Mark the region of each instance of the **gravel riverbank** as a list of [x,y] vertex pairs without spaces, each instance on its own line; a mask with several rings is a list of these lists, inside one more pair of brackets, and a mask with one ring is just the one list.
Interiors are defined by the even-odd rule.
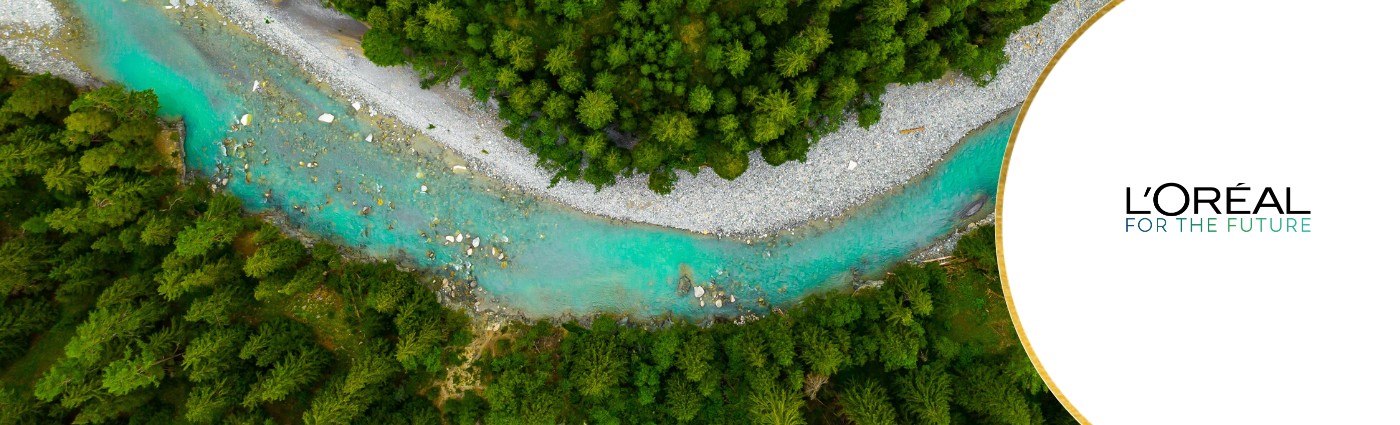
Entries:
[[[358,101],[369,107],[364,112],[388,114],[458,152],[483,173],[587,212],[627,220],[723,235],[757,235],[794,227],[810,220],[834,217],[922,174],[943,157],[965,134],[1022,102],[1042,70],[1063,42],[1108,0],[1063,0],[1040,22],[1018,31],[1007,44],[1008,62],[992,82],[983,88],[960,76],[921,85],[892,87],[883,98],[885,106],[881,122],[865,130],[851,122],[813,147],[806,162],[769,167],[754,153],[749,171],[736,181],[725,181],[707,169],[695,177],[683,172],[672,194],[663,197],[647,190],[645,178],[621,179],[617,185],[598,192],[589,184],[565,182],[549,188],[550,175],[534,165],[536,160],[526,149],[503,135],[493,107],[476,102],[459,90],[441,87],[421,90],[418,76],[406,67],[380,68],[367,61],[359,51],[357,37],[365,31],[362,24],[322,6],[321,0],[284,0],[277,2],[238,0],[208,0],[221,14],[280,52],[299,61],[313,76],[329,84],[347,103]],[[0,28],[8,19],[37,20],[54,13],[47,0],[7,0],[22,7],[0,14]],[[54,72],[65,65],[51,64]]]
[[8,59],[14,65],[28,73],[39,73],[48,72],[73,82],[80,86],[95,86],[98,81],[67,58],[51,44],[63,36],[63,18],[48,0],[3,0],[3,4],[0,8],[0,55]]

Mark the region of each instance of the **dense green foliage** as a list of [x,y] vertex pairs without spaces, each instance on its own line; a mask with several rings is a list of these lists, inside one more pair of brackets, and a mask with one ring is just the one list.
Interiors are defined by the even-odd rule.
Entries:
[[1054,0],[759,0],[622,0],[331,0],[336,7],[367,22],[370,28],[361,41],[366,57],[380,65],[412,64],[430,85],[461,75],[461,83],[482,99],[495,97],[510,136],[523,142],[558,179],[585,180],[601,187],[613,183],[616,175],[649,174],[652,190],[668,193],[677,169],[695,172],[708,164],[719,176],[733,180],[748,168],[748,153],[758,149],[770,165],[804,159],[811,143],[837,128],[851,112],[867,127],[880,118],[881,96],[889,84],[927,82],[955,70],[985,82],[1005,60],[1003,48],[1009,34],[1045,15]]
[[587,323],[512,322],[503,329],[483,328],[474,340],[468,318],[442,307],[422,282],[430,277],[399,270],[390,263],[349,260],[330,244],[303,245],[258,218],[244,216],[236,198],[208,192],[203,184],[181,185],[151,142],[159,132],[154,94],[109,87],[81,94],[52,76],[22,76],[0,60],[0,373],[0,423],[269,423],[461,424],[650,423],[812,424],[979,423],[1008,424],[1069,423],[1073,421],[1048,392],[1017,342],[1000,294],[989,227],[965,236],[953,265],[898,266],[881,287],[811,297],[789,310],[738,323],[722,322],[702,328],[685,321],[654,329],[623,325],[607,315]]
[[423,393],[455,358],[446,348],[470,341],[464,316],[446,311],[416,277],[389,264],[346,261],[332,246],[306,247],[258,219],[243,216],[238,199],[179,184],[166,159],[156,153],[152,141],[161,130],[153,115],[158,103],[152,92],[128,92],[114,85],[79,95],[67,82],[45,75],[25,77],[0,61],[0,291],[0,424],[127,421],[143,423],[280,422],[345,423],[354,418],[381,423],[439,423],[440,413]]
[[952,265],[897,266],[880,288],[810,297],[788,312],[778,312],[743,324],[719,323],[703,328],[683,322],[653,331],[624,326],[607,317],[597,318],[587,327],[572,322],[559,327],[543,322],[515,325],[510,338],[499,339],[480,365],[486,388],[480,401],[472,394],[459,403],[481,407],[486,423],[586,423],[877,424],[1009,424],[1074,423],[1045,386],[1019,344],[1001,296],[990,226],[965,236],[959,254],[965,257]]

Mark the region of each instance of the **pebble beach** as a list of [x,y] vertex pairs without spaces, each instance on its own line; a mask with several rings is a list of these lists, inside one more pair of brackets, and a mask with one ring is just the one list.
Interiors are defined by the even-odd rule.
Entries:
[[98,85],[98,81],[65,57],[52,45],[62,36],[63,18],[48,0],[0,0],[0,56],[4,56],[15,66],[26,72],[35,73],[48,72],[85,87]]
[[[882,98],[885,104],[881,121],[867,129],[856,126],[853,117],[844,127],[813,146],[806,162],[769,166],[753,153],[749,170],[735,181],[726,181],[707,169],[694,176],[682,172],[672,194],[662,196],[648,191],[644,177],[620,179],[617,185],[598,191],[590,184],[564,181],[550,188],[550,174],[535,166],[536,159],[525,148],[501,134],[505,123],[496,118],[494,107],[471,99],[454,84],[422,90],[416,73],[404,67],[380,68],[359,54],[357,38],[365,29],[360,23],[322,6],[319,0],[286,0],[279,2],[236,0],[207,0],[220,14],[284,55],[291,57],[348,103],[359,102],[376,114],[388,115],[459,153],[479,172],[582,211],[618,219],[728,236],[757,236],[790,229],[812,220],[832,219],[924,174],[947,154],[965,135],[1009,110],[1018,107],[1060,46],[1108,0],[1061,1],[1039,23],[1023,28],[1011,37],[1005,50],[1010,60],[985,87],[959,75],[920,85],[892,86]],[[63,20],[47,0],[8,0],[0,15],[0,30],[25,35],[0,40],[0,53],[28,71],[48,71],[76,81],[92,81],[90,76],[59,55],[44,39],[57,31]]]

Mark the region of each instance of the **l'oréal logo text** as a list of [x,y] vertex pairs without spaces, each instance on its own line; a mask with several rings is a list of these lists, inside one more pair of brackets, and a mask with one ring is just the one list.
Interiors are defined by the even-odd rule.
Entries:
[[[1311,233],[1311,211],[1295,208],[1292,187],[1285,187],[1280,191],[1272,187],[1254,188],[1242,183],[1222,188],[1205,186],[1187,187],[1178,183],[1169,182],[1160,185],[1136,188],[1130,186],[1125,188],[1126,206],[1125,232],[1155,233]],[[1223,227],[1218,215],[1225,215]],[[1140,217],[1158,215],[1166,217]],[[1189,212],[1190,217],[1180,217]]]

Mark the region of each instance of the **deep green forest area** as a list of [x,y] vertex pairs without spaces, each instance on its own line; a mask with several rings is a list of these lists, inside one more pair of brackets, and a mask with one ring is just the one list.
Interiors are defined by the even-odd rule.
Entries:
[[739,424],[1074,423],[1046,388],[1020,346],[1000,292],[991,228],[983,227],[962,238],[950,265],[900,265],[878,287],[819,295],[743,324],[724,319],[703,327],[685,320],[639,325],[608,316],[559,324],[547,321],[487,325],[441,305],[426,283],[442,278],[381,261],[356,260],[336,244],[292,239],[261,217],[246,215],[238,200],[197,181],[180,182],[174,160],[155,147],[168,131],[156,116],[156,95],[109,86],[83,93],[51,75],[25,75],[0,59],[0,424],[53,423],[117,423],[608,424],[718,423]]
[[509,123],[505,131],[539,157],[539,164],[555,173],[555,179],[583,180],[600,187],[614,183],[618,175],[648,174],[651,190],[668,194],[680,170],[695,173],[707,165],[723,178],[733,179],[747,171],[749,153],[757,149],[769,165],[804,160],[811,144],[837,129],[853,113],[863,127],[878,122],[887,85],[934,81],[953,70],[983,82],[989,80],[1006,58],[1003,48],[1010,33],[1045,16],[1054,0],[690,0],[514,0],[330,0],[335,7],[369,24],[361,42],[365,56],[379,65],[411,64],[430,86],[456,77],[480,99],[497,99],[501,117]]

